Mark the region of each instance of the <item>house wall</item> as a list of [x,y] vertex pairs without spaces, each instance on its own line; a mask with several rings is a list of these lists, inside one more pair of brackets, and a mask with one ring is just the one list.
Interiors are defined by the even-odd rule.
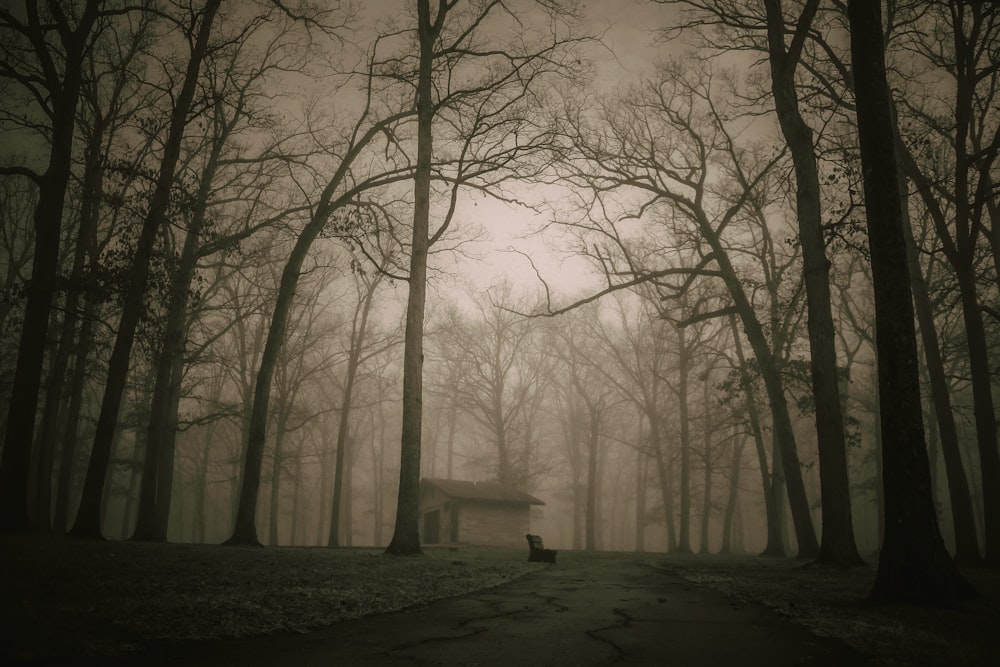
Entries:
[[[492,503],[481,503],[456,500],[435,490],[422,494],[420,506],[420,537],[422,543],[431,544],[429,532],[433,534],[433,527],[428,525],[428,515],[437,511],[437,543],[449,543],[456,542],[466,544],[521,547],[525,545],[525,535],[529,530],[529,507],[525,505],[515,505]],[[452,530],[457,523],[457,539],[453,539]],[[452,515],[457,513],[457,522]]]
[[463,543],[480,544],[484,545],[520,547],[525,545],[525,535],[529,529],[529,513],[528,506],[515,506],[492,504],[464,503],[460,506],[458,523],[459,531],[458,540]]

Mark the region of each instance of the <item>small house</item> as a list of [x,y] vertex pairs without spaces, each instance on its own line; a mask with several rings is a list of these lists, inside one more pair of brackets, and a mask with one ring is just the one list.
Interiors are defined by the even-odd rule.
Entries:
[[530,509],[532,505],[542,506],[544,502],[524,492],[492,482],[484,482],[423,478],[420,487],[420,518],[421,542],[425,544],[457,543],[500,546],[524,546],[525,534],[529,532]]

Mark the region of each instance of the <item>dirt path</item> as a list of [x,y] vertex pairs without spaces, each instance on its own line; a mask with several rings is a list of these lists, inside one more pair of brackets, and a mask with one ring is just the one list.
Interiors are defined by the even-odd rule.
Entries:
[[597,559],[574,553],[560,556],[558,564],[497,588],[457,598],[442,600],[417,609],[353,620],[303,635],[275,635],[250,639],[200,642],[136,656],[123,664],[237,665],[244,667],[263,665],[508,665],[532,667],[546,665],[769,665],[858,665],[865,660],[841,643],[821,639],[761,608],[737,604],[720,595],[652,567],[639,556]]

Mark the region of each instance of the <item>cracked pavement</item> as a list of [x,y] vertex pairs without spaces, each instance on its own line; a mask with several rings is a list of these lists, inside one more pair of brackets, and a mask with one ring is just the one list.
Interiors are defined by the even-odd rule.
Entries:
[[641,554],[591,554],[561,551],[558,563],[499,587],[436,602],[409,610],[347,621],[306,634],[204,642],[178,647],[142,659],[142,664],[227,665],[359,665],[465,666],[684,665],[857,665],[865,659],[840,642],[820,638],[761,607],[739,603],[656,568]]

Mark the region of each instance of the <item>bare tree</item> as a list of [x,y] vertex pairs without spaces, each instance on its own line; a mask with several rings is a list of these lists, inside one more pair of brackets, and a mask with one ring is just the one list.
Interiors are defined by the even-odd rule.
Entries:
[[[1000,316],[987,303],[991,293],[995,298],[1000,267],[996,243],[989,238],[988,217],[996,236],[997,205],[994,181],[1000,146],[1000,126],[995,113],[1000,75],[995,56],[995,45],[1000,38],[1000,9],[994,4],[954,1],[931,3],[926,12],[926,30],[901,30],[901,47],[915,54],[912,93],[895,101],[906,128],[898,127],[899,165],[931,217],[942,252],[953,271],[961,303],[984,499],[985,559],[992,567],[1000,567],[1000,455],[994,399],[995,377],[991,377],[990,339],[983,314],[1000,321]],[[953,95],[944,100],[927,93],[920,79],[929,69],[947,76]],[[982,280],[982,261],[987,245],[991,245],[994,259],[992,280]]]
[[31,453],[52,301],[56,283],[60,242],[66,195],[70,179],[77,109],[83,77],[84,53],[97,31],[103,28],[108,14],[97,0],[89,0],[83,7],[75,6],[75,12],[66,13],[61,5],[50,4],[47,11],[39,12],[38,2],[27,3],[23,19],[6,8],[0,10],[0,31],[3,53],[0,75],[6,81],[22,86],[33,115],[43,117],[41,132],[48,137],[48,163],[41,173],[25,166],[1,166],[0,174],[26,176],[38,186],[38,197],[34,215],[34,250],[30,288],[27,297],[4,436],[5,445],[0,463],[0,531],[23,532],[30,527],[27,502]]
[[885,538],[880,555],[878,573],[870,596],[875,600],[933,603],[974,595],[973,589],[958,572],[941,539],[929,487],[930,477],[922,420],[914,322],[898,176],[890,95],[885,71],[881,13],[879,4],[851,0],[848,7],[855,78],[858,122],[873,277],[875,286],[876,332],[886,506]]
[[454,387],[458,401],[469,415],[483,430],[492,447],[490,466],[498,483],[527,490],[539,474],[535,445],[531,433],[533,409],[538,403],[545,387],[549,364],[535,349],[536,337],[530,322],[515,312],[526,309],[523,304],[519,307],[510,283],[504,283],[491,290],[487,302],[480,294],[471,317],[465,318],[456,310],[450,311],[450,317],[437,337],[441,340],[446,355],[464,371]]
[[[417,126],[413,225],[410,246],[409,290],[404,348],[403,405],[400,476],[395,531],[386,552],[395,555],[419,554],[418,505],[422,416],[422,391],[423,335],[428,252],[451,225],[460,187],[470,187],[503,199],[503,182],[528,177],[543,167],[526,159],[546,145],[550,135],[539,125],[538,108],[546,78],[573,73],[580,61],[570,51],[577,38],[563,34],[565,21],[573,17],[570,4],[528,1],[525,10],[543,16],[547,32],[524,31],[525,24],[509,3],[496,0],[480,4],[463,0],[439,0],[433,9],[431,0],[417,0],[415,35],[416,59],[410,54],[400,60],[410,66],[402,75],[414,83]],[[438,228],[430,231],[431,189],[434,162],[451,166],[443,177],[453,185]],[[506,40],[502,46],[490,45],[486,37],[488,27]],[[455,146],[448,158],[447,151],[435,150],[435,143]]]
[[169,129],[154,191],[149,202],[148,211],[141,228],[123,304],[114,347],[109,363],[106,383],[78,515],[70,534],[79,537],[99,538],[101,534],[101,503],[112,443],[137,325],[141,316],[150,270],[150,262],[156,237],[165,222],[184,133],[199,77],[202,62],[208,50],[214,19],[222,0],[208,0],[195,30],[190,36],[193,41],[181,88],[171,113]]
[[[585,301],[638,284],[656,281],[673,291],[682,292],[690,282],[701,277],[720,280],[727,290],[761,370],[772,413],[773,426],[780,449],[801,558],[815,557],[818,551],[781,375],[775,352],[729,252],[726,239],[746,216],[753,200],[765,197],[766,178],[783,157],[780,151],[764,155],[737,145],[733,118],[719,104],[711,70],[688,70],[676,64],[661,67],[658,78],[646,82],[623,101],[607,104],[595,112],[569,110],[561,129],[577,157],[565,163],[564,179],[594,195],[583,203],[586,211],[595,210],[599,219],[594,227],[598,238],[613,244],[596,257],[616,279]],[[663,246],[633,255],[626,244],[619,243],[614,221],[649,215],[658,210],[666,224],[695,231],[691,236],[693,265],[658,269],[653,262],[662,266]],[[715,160],[725,161],[725,179],[715,179]],[[705,311],[689,318],[706,319],[723,313]],[[614,201],[615,196],[626,198],[624,203]],[[618,252],[617,261],[609,252]],[[675,279],[673,286],[663,281]]]
[[354,283],[356,298],[349,337],[348,356],[342,393],[337,437],[329,536],[327,544],[332,547],[340,546],[341,518],[344,502],[344,481],[356,452],[348,453],[348,448],[353,442],[351,435],[351,414],[353,402],[357,399],[355,387],[362,364],[398,342],[392,337],[369,340],[370,332],[369,320],[376,294],[385,276],[384,270],[392,259],[386,256],[383,266],[367,271],[360,265],[355,266]]

